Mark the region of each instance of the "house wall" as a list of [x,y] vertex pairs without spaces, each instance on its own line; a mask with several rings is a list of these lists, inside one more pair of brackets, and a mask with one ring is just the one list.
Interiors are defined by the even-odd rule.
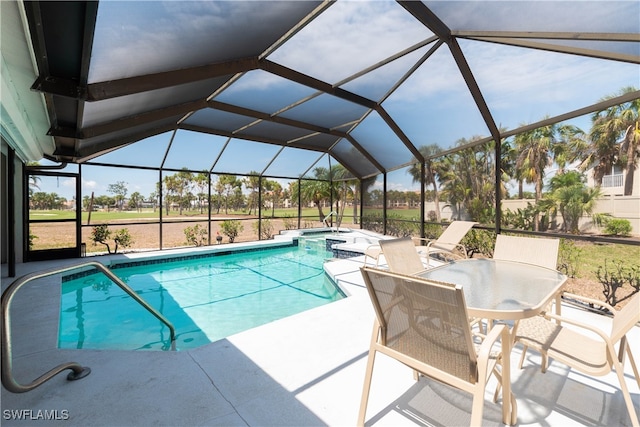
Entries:
[[[623,173],[616,175],[611,175],[603,177],[603,182],[600,188],[603,196],[611,196],[609,195],[623,196],[624,192],[624,182],[625,174],[623,170]],[[640,197],[640,168],[636,168],[634,175],[632,192],[632,196]],[[595,182],[593,178],[593,169],[588,169],[585,174],[587,178],[587,186],[592,188],[595,187]]]

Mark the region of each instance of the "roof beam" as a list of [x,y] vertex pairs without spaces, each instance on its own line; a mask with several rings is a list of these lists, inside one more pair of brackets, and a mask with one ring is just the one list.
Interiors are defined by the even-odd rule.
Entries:
[[208,107],[206,100],[199,100],[197,101],[185,103],[126,117],[101,124],[82,129],[73,129],[61,127],[52,127],[47,134],[56,137],[70,137],[78,139],[88,139],[105,135],[111,133],[116,134],[124,129],[135,127],[149,123],[164,120],[176,116],[180,117],[189,112]]
[[170,123],[168,124],[162,124],[152,128],[142,130],[119,137],[103,141],[92,143],[91,142],[81,145],[76,151],[75,155],[78,162],[83,162],[99,156],[110,151],[140,140],[163,133],[175,130],[175,124]]
[[542,42],[525,39],[514,38],[482,37],[470,37],[467,39],[494,43],[541,50],[576,55],[600,59],[613,60],[637,64],[640,64],[640,56],[636,55],[611,52],[607,52],[600,50],[590,49]]
[[252,57],[178,70],[157,73],[121,79],[84,85],[70,79],[58,78],[54,76],[40,76],[33,85],[31,89],[51,94],[87,101],[97,101],[180,85],[218,77],[229,76],[259,68],[257,58]]
[[423,2],[399,0],[397,2],[413,15],[418,20],[448,45],[462,75],[481,114],[492,136],[498,141],[500,135],[497,127],[476,81],[457,41],[452,35],[451,31]]
[[263,70],[303,85],[354,103],[372,109],[376,107],[376,102],[361,96],[345,90],[291,69],[265,59],[260,61],[260,68]]
[[421,162],[424,162],[424,157],[415,146],[402,130],[382,106],[376,109],[376,110],[381,117],[390,128],[396,135],[402,141],[406,147],[413,155],[417,159]]
[[548,32],[526,31],[479,31],[461,30],[451,32],[452,36],[456,37],[475,38],[481,38],[485,39],[492,38],[544,39],[567,40],[605,41],[618,42],[640,42],[640,34],[632,33],[599,33],[585,32],[581,33],[571,32]]
[[[334,129],[325,128],[312,124],[275,115],[271,115],[253,110],[212,100],[208,102],[211,107],[217,109],[247,116],[262,120],[281,124],[304,129],[314,132],[317,132],[339,137],[349,140],[354,147],[365,157],[372,163],[382,170],[382,166],[358,143],[348,133]],[[236,134],[232,134],[232,136],[247,139],[244,135]]]
[[344,132],[315,125],[309,123],[283,117],[282,116],[272,115],[258,111],[242,107],[213,100],[211,100],[207,103],[209,107],[223,111],[251,117],[262,120],[281,124],[308,130],[312,132],[317,132],[342,137],[347,137],[347,134]]
[[423,2],[411,0],[410,1],[402,0],[396,1],[417,19],[421,23],[432,31],[435,35],[446,43],[451,42],[451,31],[444,22],[439,19]]
[[502,133],[501,137],[505,138],[542,127],[555,124],[588,114],[606,110],[607,108],[640,99],[640,89],[623,95],[607,99],[592,105],[533,123],[510,130]]
[[496,141],[500,141],[500,133],[486,102],[461,49],[456,39],[452,39],[448,45],[468,88],[487,126],[490,133],[495,140]]

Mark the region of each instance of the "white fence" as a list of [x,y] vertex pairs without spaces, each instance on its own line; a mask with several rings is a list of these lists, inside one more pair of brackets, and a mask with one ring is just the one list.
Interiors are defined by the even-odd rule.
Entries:
[[[617,218],[626,219],[631,223],[632,229],[632,233],[635,237],[640,235],[640,196],[611,196],[600,197],[592,213],[605,213]],[[528,203],[534,204],[536,200],[530,199],[511,199],[502,201],[503,211],[510,210],[515,212],[518,209],[525,209]],[[593,223],[591,216],[584,216],[580,222],[580,227],[582,232],[599,232],[599,230]],[[558,221],[563,220],[559,216]]]

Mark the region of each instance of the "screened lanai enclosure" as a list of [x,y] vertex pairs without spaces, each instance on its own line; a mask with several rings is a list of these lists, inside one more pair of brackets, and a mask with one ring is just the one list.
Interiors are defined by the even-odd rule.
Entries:
[[[2,126],[5,205],[10,220],[25,227],[3,226],[8,236],[3,246],[28,260],[58,256],[71,257],[106,248],[93,242],[106,224],[112,238],[125,229],[119,243],[132,249],[155,249],[233,241],[267,239],[288,228],[343,227],[362,228],[390,235],[430,236],[453,219],[478,221],[476,230],[491,233],[514,231],[634,245],[640,232],[640,181],[638,177],[640,82],[640,2],[634,1],[182,1],[2,2]],[[606,233],[602,224],[613,218],[629,222],[628,233]],[[24,179],[13,182],[11,171],[17,167]]]

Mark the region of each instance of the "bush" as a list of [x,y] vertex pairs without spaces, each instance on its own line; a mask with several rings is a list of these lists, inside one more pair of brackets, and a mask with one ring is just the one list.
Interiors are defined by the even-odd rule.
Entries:
[[235,239],[238,235],[244,228],[239,220],[226,220],[221,223],[221,229],[222,233],[229,237],[229,243],[233,243]]
[[460,242],[466,247],[468,257],[473,257],[474,254],[480,254],[488,257],[492,257],[496,238],[496,234],[494,231],[477,229],[471,229]]
[[28,239],[28,248],[29,250],[33,250],[33,247],[35,239],[38,239],[38,236],[35,235],[30,233]]
[[297,219],[288,216],[283,218],[283,222],[285,230],[289,230],[296,229],[297,227]]
[[594,224],[598,226],[605,226],[603,231],[605,235],[622,236],[626,237],[631,234],[632,228],[630,223],[627,219],[616,218],[606,213],[601,214],[597,214],[593,215]]
[[[260,233],[259,240],[266,240],[271,239],[273,232],[273,226],[269,219],[263,219],[262,221]],[[252,224],[252,225],[254,231],[257,235],[261,224],[257,221]]]
[[127,228],[123,228],[116,231],[114,239],[115,244],[115,248],[114,253],[116,253],[118,249],[118,245],[124,248],[130,247],[134,242]]
[[[109,243],[106,242],[111,236],[111,232],[106,224],[102,224],[92,228],[90,239],[94,242],[94,246],[97,243],[104,244],[107,248],[109,254],[112,254]],[[133,240],[127,228],[116,230],[114,239],[115,247],[113,253],[117,253],[118,247],[128,247],[133,244]]]
[[205,246],[208,242],[208,232],[206,228],[199,225],[201,224],[196,224],[195,226],[185,227],[184,232],[187,242],[187,244],[197,246]]
[[579,259],[583,251],[583,250],[575,246],[575,242],[567,239],[561,239],[560,241],[558,261],[558,270],[570,277],[576,277],[578,272],[577,268],[579,264]]
[[615,218],[607,219],[605,226],[604,233],[608,235],[619,236],[630,236],[632,229],[631,223],[626,219]]

